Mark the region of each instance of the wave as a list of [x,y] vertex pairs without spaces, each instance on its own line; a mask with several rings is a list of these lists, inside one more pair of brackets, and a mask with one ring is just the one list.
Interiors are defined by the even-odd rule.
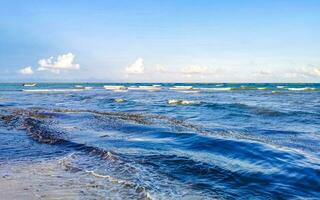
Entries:
[[150,194],[150,193],[147,192],[145,187],[139,185],[133,182],[126,180],[116,178],[109,175],[100,174],[92,170],[81,170],[95,177],[100,178],[106,179],[110,182],[114,184],[118,184],[123,186],[127,188],[134,188],[138,193],[141,199],[150,200],[152,200],[153,199]]
[[109,90],[125,90],[128,88],[126,86],[118,85],[106,85],[105,84],[104,89]]
[[222,88],[199,88],[200,90],[209,91],[225,91],[232,90],[232,88],[230,87],[226,87]]
[[199,93],[201,90],[199,88],[195,88],[192,86],[173,86],[175,87],[170,87],[169,90],[172,90],[176,92],[191,94],[195,93]]
[[[281,142],[272,139],[265,136],[260,137],[237,132],[229,132],[213,131],[205,127],[196,124],[192,124],[185,121],[158,115],[150,115],[143,113],[138,114],[113,112],[102,112],[93,110],[49,109],[33,108],[35,109],[8,109],[1,119],[15,128],[21,128],[27,131],[28,135],[34,140],[40,143],[62,145],[76,151],[82,152],[115,164],[120,167],[124,166],[128,167],[128,163],[133,163],[145,166],[153,173],[159,173],[166,174],[171,178],[185,184],[191,179],[195,181],[191,186],[201,188],[212,192],[214,183],[219,184],[224,183],[236,186],[239,184],[247,184],[248,180],[254,183],[263,183],[267,184],[286,179],[282,183],[289,185],[294,185],[293,182],[299,182],[299,186],[306,186],[311,190],[315,190],[310,181],[314,183],[317,172],[311,161],[308,167],[302,167],[301,163],[305,161],[303,154],[299,154],[294,151],[269,147],[265,144],[271,144],[276,148],[275,143],[281,146]],[[55,113],[89,113],[96,115],[103,116],[132,121],[139,124],[158,125],[162,119],[166,126],[171,125],[178,128],[185,128],[194,131],[195,133],[189,132],[190,137],[183,136],[183,150],[189,148],[187,152],[186,156],[179,155],[149,154],[123,154],[101,148],[84,143],[73,142],[68,136],[68,132],[63,130],[56,120]],[[84,168],[66,164],[66,167],[73,172],[81,171],[99,178],[106,179],[111,182],[133,188],[138,188],[137,191],[144,191],[145,185],[141,185],[135,181],[128,181],[108,174],[100,173],[96,170]],[[189,155],[188,151],[193,151],[199,156],[206,150],[221,156],[228,161],[223,166],[223,160],[215,160],[210,163]],[[169,132],[172,134],[182,134],[187,132],[181,130],[176,132]],[[201,183],[200,179],[206,181],[212,184],[195,185]],[[260,170],[270,166],[278,170]],[[99,126],[98,122],[103,123],[101,120],[97,120],[92,126]],[[289,169],[294,173],[288,174],[284,171]],[[129,173],[131,170],[124,169],[123,173]],[[302,171],[304,172],[298,176],[294,174]],[[149,180],[154,177],[150,176],[146,176]],[[240,161],[242,158],[249,163]],[[212,136],[204,138],[203,135],[207,135]],[[293,162],[288,163],[288,161],[297,161],[297,163]],[[285,138],[286,142],[291,138]],[[222,155],[227,153],[229,157]],[[309,180],[301,183],[301,180]],[[268,188],[269,192],[274,189]],[[121,167],[118,171],[122,172]],[[249,166],[249,169],[244,168]]]
[[169,88],[171,90],[188,90],[193,89],[193,86],[174,86]]
[[[0,119],[12,128],[27,130],[28,134],[36,141],[40,143],[57,144],[67,143],[72,146],[78,146],[80,149],[85,147],[78,144],[68,143],[68,138],[63,129],[56,128],[54,118],[60,113],[68,114],[77,113],[88,113],[93,114],[94,117],[98,117],[96,121],[92,121],[91,128],[103,127],[106,119],[111,120],[107,127],[114,129],[125,128],[125,132],[127,126],[121,126],[122,122],[132,122],[138,125],[167,127],[173,130],[178,130],[178,133],[184,130],[192,134],[196,134],[218,138],[222,138],[230,140],[240,140],[268,144],[277,147],[288,146],[287,144],[295,143],[294,138],[286,138],[275,140],[267,135],[247,134],[242,132],[221,130],[212,130],[201,125],[191,123],[181,120],[160,115],[154,115],[143,113],[110,112],[104,112],[92,110],[53,109],[52,110],[37,108],[32,109],[8,109],[9,114],[0,114]],[[202,104],[205,106],[229,106],[239,109],[239,107],[247,109],[252,112],[258,113],[262,115],[274,116],[283,115],[284,113],[279,113],[263,108],[247,107],[249,106],[241,104],[225,105]],[[317,151],[318,147],[312,146],[302,146],[298,149],[309,151],[308,152]],[[109,156],[107,152],[106,152],[86,147],[87,151],[96,151],[96,154],[105,155]]]
[[239,103],[220,103],[202,102],[198,101],[186,100],[171,99],[167,101],[168,104],[177,105],[186,105],[199,106],[214,109],[223,109],[236,111],[239,110],[239,112],[243,112],[243,110],[246,110],[258,115],[271,116],[275,117],[277,116],[281,116],[285,115],[294,114],[294,112],[288,113],[276,110],[269,108],[258,106],[250,105]]
[[306,87],[302,88],[287,88],[287,90],[294,91],[312,91],[318,89],[316,88],[309,87]]
[[[201,125],[189,123],[185,121],[160,115],[156,115],[137,113],[115,112],[104,112],[92,110],[57,109],[59,108],[50,110],[46,109],[36,108],[34,109],[16,109],[10,114],[0,116],[0,119],[13,128],[21,127],[29,132],[30,136],[37,141],[41,143],[56,144],[63,143],[67,141],[66,135],[63,134],[63,131],[58,131],[60,129],[50,128],[53,123],[50,118],[58,113],[90,113],[98,116],[107,117],[111,119],[123,120],[143,125],[154,125],[163,123],[167,126],[172,126],[172,128],[184,129],[193,131],[198,134],[224,138],[230,138],[254,141],[271,144],[277,144],[265,137],[257,137],[241,133],[226,131],[213,131],[202,126]],[[204,104],[204,106],[222,106],[218,104]],[[237,105],[228,105],[238,107],[245,106],[241,104]],[[100,119],[96,122],[102,123],[103,119]],[[97,123],[93,126],[96,127]],[[116,122],[112,122],[113,125]]]
[[160,85],[154,85],[152,86],[144,86],[132,87],[128,87],[128,90],[145,91],[154,92],[158,92],[162,90],[160,89],[162,89]]
[[104,159],[114,160],[117,159],[117,155],[113,152],[102,149],[97,147],[89,146],[85,144],[80,143],[72,142],[65,131],[57,125],[57,124],[52,118],[53,114],[44,112],[37,109],[29,110],[17,109],[19,110],[13,110],[12,114],[5,115],[1,115],[0,118],[6,125],[12,128],[25,130],[31,138],[35,141],[39,143],[50,144],[62,144],[67,147],[72,148],[76,150],[83,151],[100,157]]
[[200,90],[207,91],[223,91],[238,90],[268,90],[271,88],[265,87],[249,87],[244,86],[240,87],[226,87],[210,88],[199,88]]
[[[7,124],[14,128],[19,127],[23,124],[22,128],[26,129],[31,132],[30,136],[40,143],[47,143],[52,144],[65,142],[65,139],[62,133],[59,133],[58,129],[51,129],[49,125],[54,122],[47,122],[43,124],[42,120],[49,119],[57,113],[90,113],[98,116],[107,117],[111,119],[123,120],[143,125],[154,125],[163,123],[167,126],[171,125],[174,128],[185,129],[194,131],[195,133],[217,137],[225,138],[229,138],[248,140],[265,143],[274,144],[272,141],[264,137],[263,138],[236,132],[224,131],[213,131],[202,126],[201,125],[189,123],[185,121],[160,115],[156,115],[137,113],[115,112],[105,112],[93,110],[58,109],[58,108],[50,110],[46,109],[37,108],[28,110],[21,109],[15,110],[9,115],[2,115],[0,118]],[[247,105],[237,104],[226,105],[237,108],[242,107],[247,108]],[[227,106],[222,104],[204,104],[202,105],[208,107],[217,106]],[[100,118],[97,122],[104,122]],[[112,122],[113,125],[116,122]],[[269,111],[264,112],[268,113]]]
[[28,92],[76,92],[83,91],[83,89],[24,89],[21,91]]
[[[264,87],[260,87],[248,86],[242,86],[238,87],[232,87],[231,90],[259,90],[264,89]],[[267,87],[266,89],[268,89]]]
[[192,89],[190,90],[176,90],[176,92],[190,94],[198,93],[201,91],[197,89]]
[[280,94],[282,92],[273,90],[271,93],[274,94]]
[[272,116],[279,116],[286,115],[287,113],[279,111],[269,108],[259,106],[249,105],[241,103],[203,103],[200,105],[209,108],[218,109],[235,110],[235,111],[239,110],[239,112],[244,112],[241,110],[246,110],[254,113],[259,115]]
[[241,87],[233,87],[215,88],[199,88],[200,90],[205,91],[220,91],[237,90],[269,90],[273,89],[280,90],[284,90],[284,89],[292,91],[307,91],[320,90],[317,88],[312,87],[296,88],[287,88],[284,86],[277,86],[276,88],[262,87],[255,87],[243,86]]
[[186,105],[199,104],[199,102],[188,100],[183,100],[171,99],[167,101],[169,105],[170,104],[181,105]]
[[117,98],[113,99],[114,101],[114,102],[118,103],[122,103],[126,101],[125,99],[121,98]]
[[259,87],[256,89],[261,90],[268,90],[270,88],[264,87]]
[[[204,87],[182,86],[176,86],[167,88],[158,86],[132,86],[128,87],[122,86],[104,86],[105,89],[109,91],[118,92],[138,91],[142,91],[157,92],[163,90],[161,89],[166,89],[171,90],[176,92],[187,93],[194,93],[216,91],[221,91],[244,90],[271,90],[271,89],[275,90],[304,91],[308,91],[319,90],[319,88],[313,87],[304,87],[302,88],[296,87],[276,86],[275,88],[271,87],[244,86],[236,87]],[[25,92],[75,92],[95,89],[92,87],[88,87],[80,86],[80,85],[75,88],[57,89],[21,89]],[[17,91],[21,91],[21,90],[17,90]]]

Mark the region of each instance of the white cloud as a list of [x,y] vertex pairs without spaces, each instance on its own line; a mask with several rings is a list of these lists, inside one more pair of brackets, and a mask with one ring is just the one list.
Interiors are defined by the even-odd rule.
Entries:
[[288,73],[284,73],[283,77],[284,75],[284,78],[294,79],[292,78],[298,78],[299,76],[300,75],[294,72],[286,72]]
[[168,69],[165,67],[159,64],[158,64],[154,67],[156,67],[156,71],[163,73],[168,72]]
[[144,72],[144,60],[142,58],[138,58],[132,65],[128,66],[125,70],[128,74],[143,74]]
[[182,73],[189,75],[199,74],[203,74],[207,72],[208,68],[206,66],[202,66],[192,65],[187,67],[186,67],[182,69]]
[[285,73],[285,77],[288,78],[302,78],[306,79],[307,78],[316,78],[320,77],[320,68],[312,67],[301,67],[303,68],[298,68],[292,71]]
[[302,75],[312,77],[320,77],[320,66],[319,68],[313,67],[307,67],[309,68],[303,67],[305,68],[301,68],[298,72],[300,72]]
[[47,59],[42,59],[38,61],[39,66],[38,71],[48,71],[59,74],[61,70],[67,71],[70,70],[76,70],[80,69],[80,65],[79,64],[75,64],[74,61],[75,55],[71,53],[66,53],[68,54],[59,55],[55,61],[53,56]]
[[255,72],[255,75],[265,76],[272,75],[272,72],[270,70],[264,69],[262,70],[261,70],[257,72]]
[[19,74],[20,73],[24,75],[32,75],[34,73],[31,67],[29,66],[24,68],[23,68],[19,70]]
[[320,78],[320,68],[314,68],[313,71],[314,75],[319,76]]

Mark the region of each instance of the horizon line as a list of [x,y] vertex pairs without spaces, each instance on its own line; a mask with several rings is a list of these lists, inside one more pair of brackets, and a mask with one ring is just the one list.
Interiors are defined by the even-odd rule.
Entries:
[[0,80],[0,84],[21,84],[28,83],[47,84],[63,84],[68,83],[66,84],[77,83],[96,84],[120,84],[118,83],[127,84],[149,84],[147,83],[153,84],[157,83],[168,84],[320,84],[320,82],[118,82],[114,81],[110,82],[100,82],[80,81],[63,81],[59,82],[51,81],[29,81],[9,82],[1,82]]

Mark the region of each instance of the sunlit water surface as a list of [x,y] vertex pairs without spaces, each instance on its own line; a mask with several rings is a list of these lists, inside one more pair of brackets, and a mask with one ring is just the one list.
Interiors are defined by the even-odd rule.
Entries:
[[[103,88],[104,84],[69,84],[39,84],[33,87],[25,87],[20,84],[0,84],[0,181],[2,188],[0,193],[19,196],[19,192],[27,194],[23,198],[98,199],[108,198],[113,199],[287,199],[320,198],[320,84],[183,84],[193,86],[192,92],[169,90],[176,84],[161,84],[161,91],[151,92],[146,90],[108,91]],[[128,86],[151,85],[153,84],[118,84]],[[92,87],[84,89],[77,85]]]

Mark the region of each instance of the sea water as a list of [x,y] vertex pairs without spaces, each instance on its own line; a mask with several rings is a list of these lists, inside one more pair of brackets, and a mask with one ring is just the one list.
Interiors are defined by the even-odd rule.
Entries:
[[[99,83],[39,83],[33,87],[25,87],[21,84],[0,84],[0,193],[9,197],[29,199],[39,198],[82,199],[275,199],[320,199],[320,84],[228,84],[224,83],[206,84],[170,84],[156,83],[157,90],[149,89],[154,84],[122,83],[115,84]],[[144,86],[141,90],[105,90],[104,85],[118,85],[126,88]]]

